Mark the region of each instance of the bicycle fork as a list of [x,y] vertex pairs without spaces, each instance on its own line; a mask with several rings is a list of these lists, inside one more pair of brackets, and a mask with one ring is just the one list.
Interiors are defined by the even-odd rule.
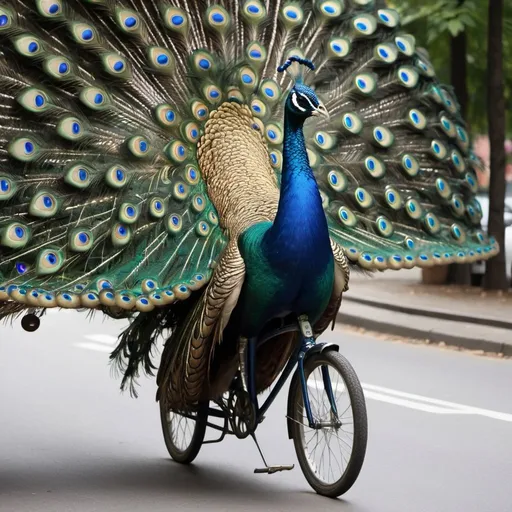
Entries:
[[[313,429],[320,429],[328,426],[332,426],[332,422],[324,423],[326,422],[315,421],[312,413],[311,406],[307,384],[307,380],[305,375],[304,364],[308,353],[315,345],[315,341],[312,328],[308,320],[307,316],[303,315],[298,318],[300,330],[302,335],[302,342],[300,351],[298,357],[298,369],[304,404],[309,425]],[[324,388],[330,403],[332,416],[334,420],[335,425],[339,424],[338,414],[331,381],[327,365],[321,365],[322,377]]]

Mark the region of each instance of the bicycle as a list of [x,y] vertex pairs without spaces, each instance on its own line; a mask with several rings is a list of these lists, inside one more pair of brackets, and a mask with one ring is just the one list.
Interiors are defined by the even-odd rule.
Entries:
[[[272,473],[291,469],[295,466],[268,466],[255,436],[256,429],[295,368],[288,392],[287,417],[288,437],[293,440],[296,454],[302,471],[310,486],[320,495],[335,498],[347,492],[357,480],[365,458],[367,443],[367,413],[363,391],[356,373],[346,358],[339,353],[339,346],[333,343],[316,343],[308,319],[299,318],[264,333],[254,342],[241,343],[240,352],[241,356],[239,369],[228,391],[219,399],[200,403],[193,413],[165,409],[160,400],[160,414],[165,444],[172,459],[180,464],[189,464],[195,460],[203,444],[222,442],[226,435],[234,435],[240,439],[252,436],[266,467],[254,470],[254,473]],[[263,404],[259,406],[255,390],[254,377],[255,373],[254,362],[256,348],[272,340],[275,336],[293,331],[302,333],[299,341],[274,387]],[[337,462],[336,473],[331,464],[327,469],[322,461],[317,462],[316,455],[325,453],[325,448],[318,448],[323,439],[328,444],[329,462]],[[222,432],[218,439],[204,441],[207,427]],[[346,458],[342,450],[338,457],[331,446],[331,441],[341,449],[345,446],[350,447],[350,454]],[[348,405],[338,402],[338,396],[348,398]],[[223,423],[218,425],[208,420],[216,418]]]

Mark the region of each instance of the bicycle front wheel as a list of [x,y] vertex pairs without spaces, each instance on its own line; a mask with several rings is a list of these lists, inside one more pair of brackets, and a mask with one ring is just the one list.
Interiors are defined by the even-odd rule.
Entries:
[[334,498],[346,493],[352,486],[358,477],[364,461],[367,443],[367,416],[364,395],[358,377],[349,362],[339,353],[331,351],[323,354],[314,355],[306,361],[304,369],[313,419],[316,424],[315,428],[310,427],[306,412],[300,378],[296,375],[290,387],[291,413],[291,425],[290,430],[298,460],[304,475],[310,485],[318,494]]

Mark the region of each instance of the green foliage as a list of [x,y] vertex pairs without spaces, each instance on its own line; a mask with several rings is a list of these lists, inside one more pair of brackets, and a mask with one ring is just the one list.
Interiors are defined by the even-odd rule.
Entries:
[[[450,83],[450,39],[464,30],[467,34],[467,73],[469,100],[468,119],[473,133],[485,133],[487,129],[487,34],[488,0],[442,0],[432,1],[426,5],[425,0],[390,0],[387,4],[399,12],[402,18],[402,25],[415,35],[419,46],[427,48],[440,79],[446,83]],[[512,2],[505,2],[503,26],[504,54],[504,80],[506,105],[512,105]],[[507,134],[512,136],[512,116],[507,117]]]

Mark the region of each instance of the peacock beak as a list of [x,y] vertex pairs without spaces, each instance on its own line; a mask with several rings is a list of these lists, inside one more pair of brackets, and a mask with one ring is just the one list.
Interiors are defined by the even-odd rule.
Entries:
[[324,104],[322,103],[321,102],[313,113],[314,116],[320,116],[326,118],[328,121],[330,118],[330,116]]

